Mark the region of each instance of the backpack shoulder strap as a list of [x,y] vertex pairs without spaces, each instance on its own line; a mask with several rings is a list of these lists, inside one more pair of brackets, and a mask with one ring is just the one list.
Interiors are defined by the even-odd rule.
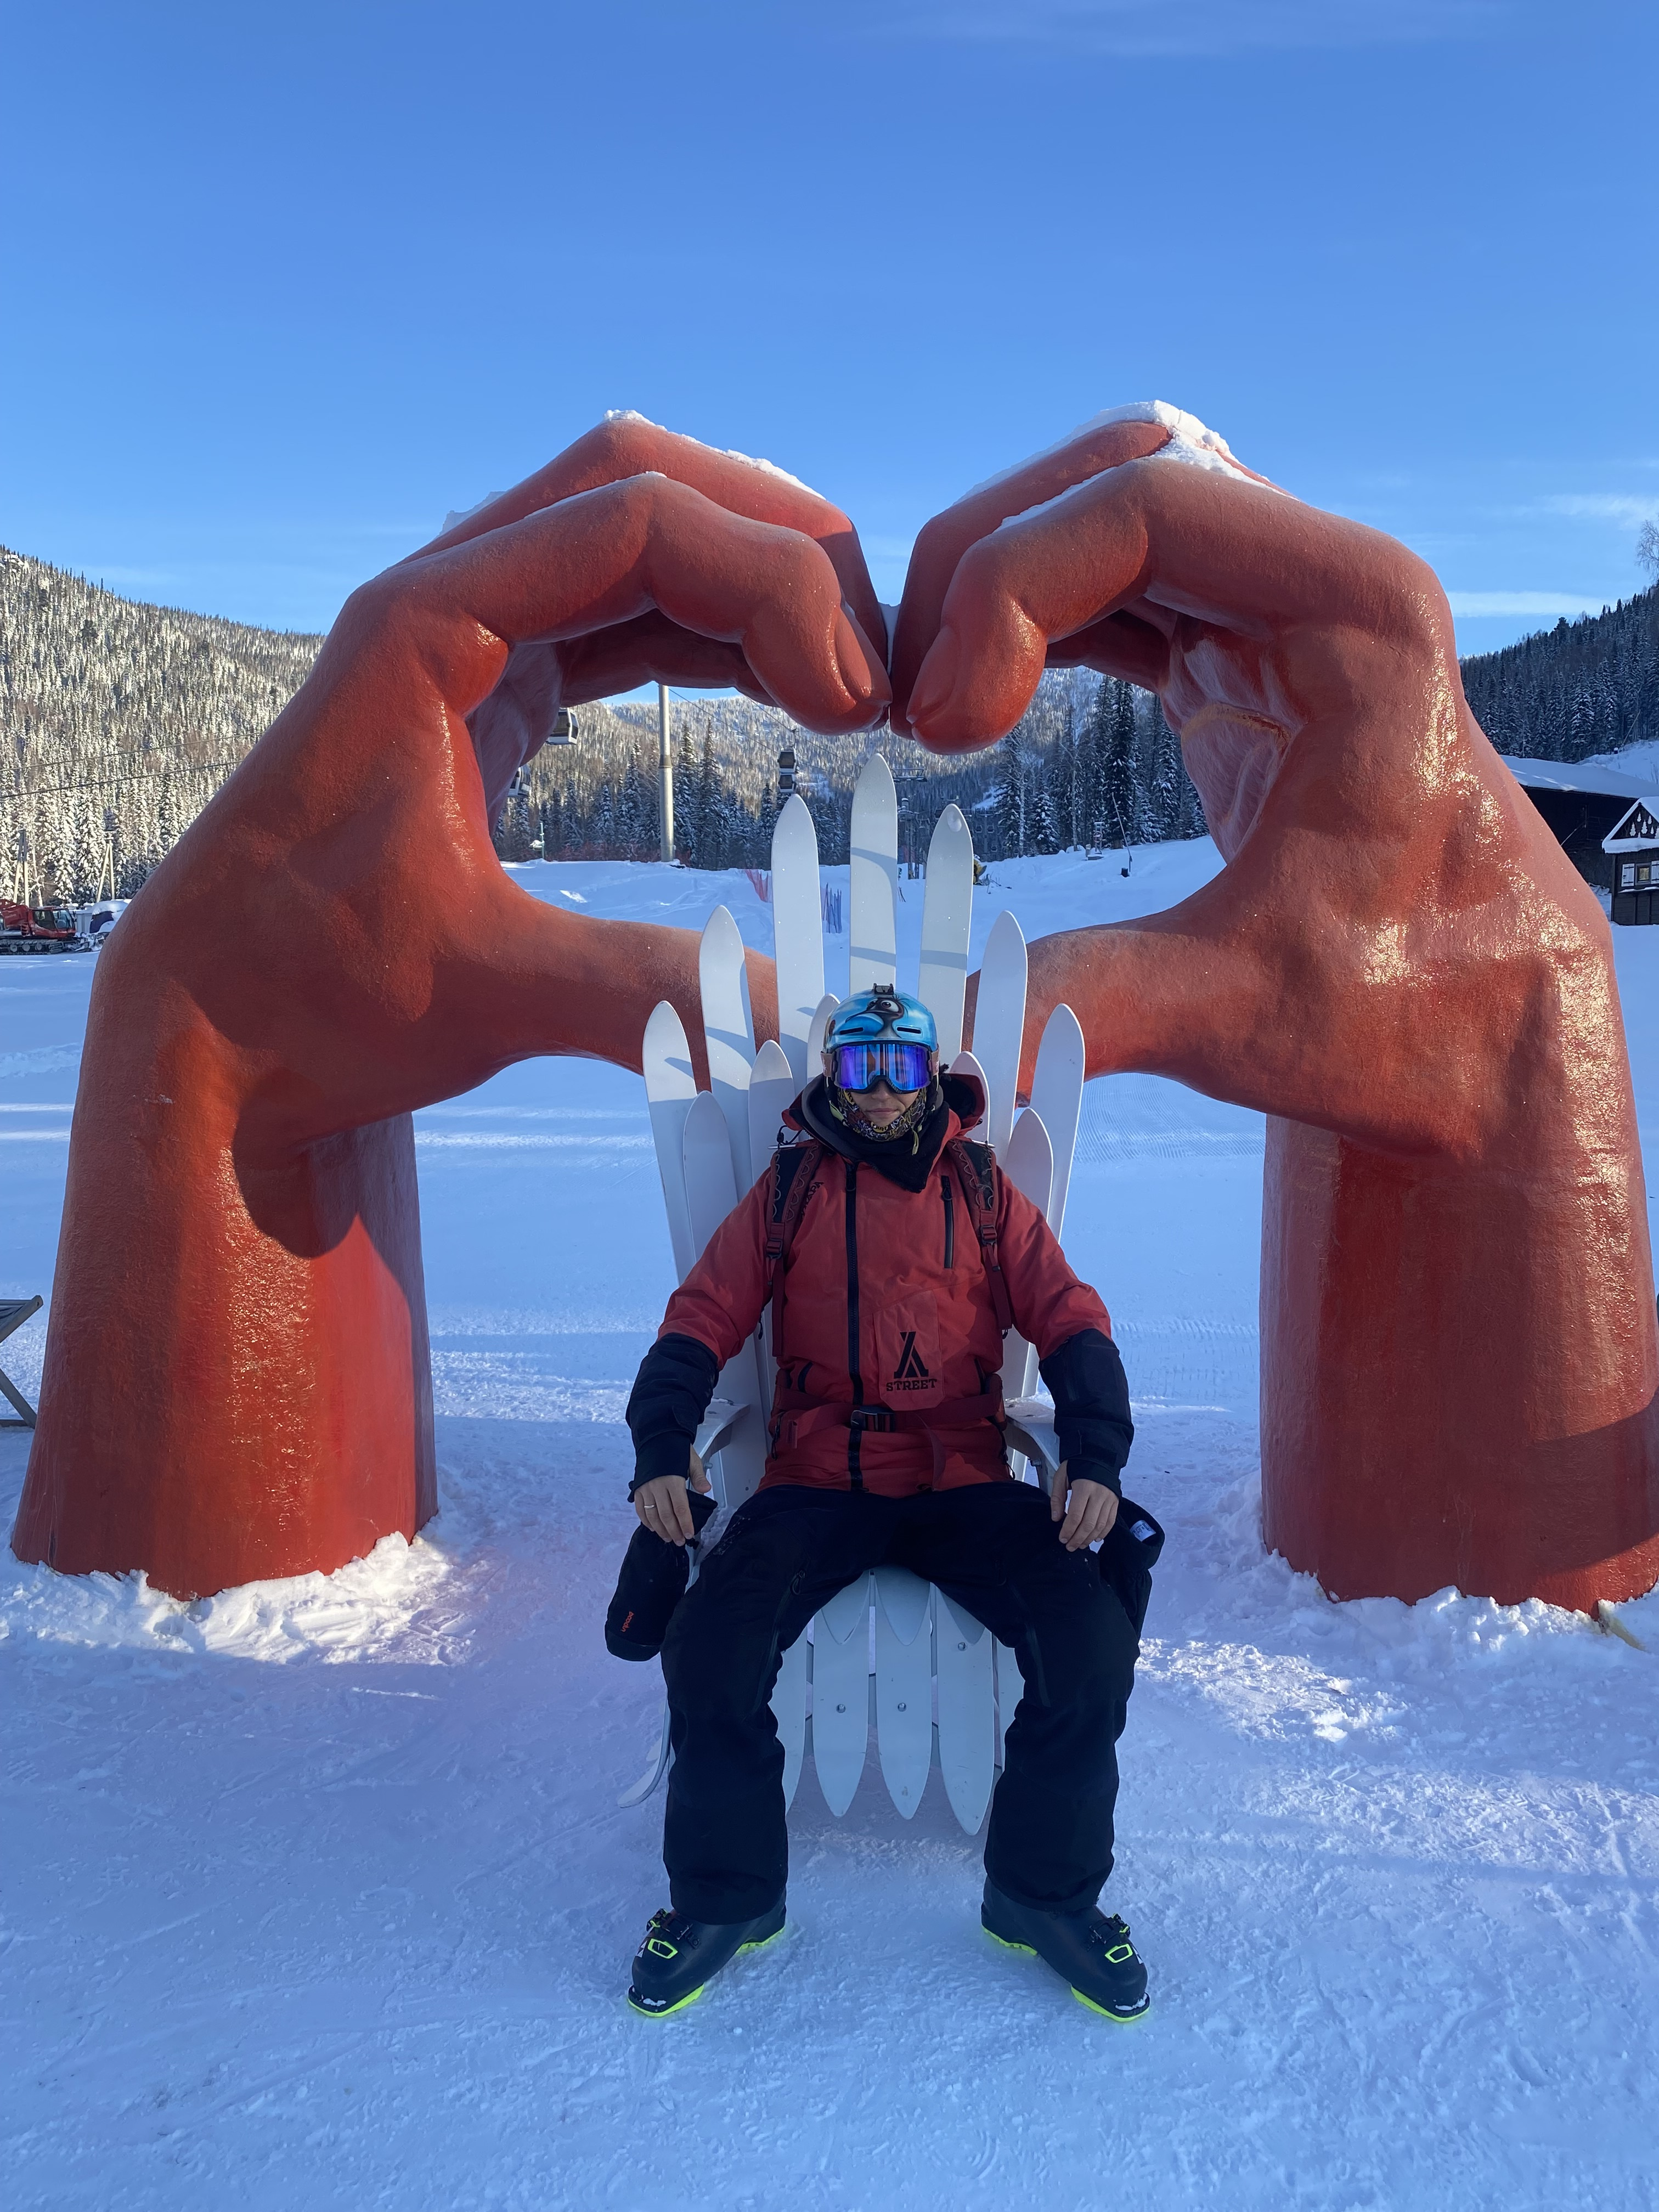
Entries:
[[1013,1326],[1012,1303],[1000,1260],[998,1220],[1000,1194],[1000,1170],[991,1146],[959,1137],[946,1146],[947,1156],[956,1170],[976,1234],[999,1328],[1006,1334]]
[[771,1308],[771,1347],[773,1360],[781,1365],[784,1356],[781,1348],[784,1311],[783,1289],[786,1264],[812,1182],[814,1174],[826,1149],[820,1139],[813,1139],[805,1144],[778,1146],[774,1154],[771,1177],[771,1197],[764,1249],[767,1289]]

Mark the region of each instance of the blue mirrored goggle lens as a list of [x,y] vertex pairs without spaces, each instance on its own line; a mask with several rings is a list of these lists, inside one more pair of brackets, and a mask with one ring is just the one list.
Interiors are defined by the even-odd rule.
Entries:
[[896,1091],[908,1091],[923,1089],[931,1079],[930,1054],[925,1045],[885,1041],[869,1044],[843,1044],[832,1048],[832,1066],[835,1082],[844,1091],[864,1091],[883,1076]]

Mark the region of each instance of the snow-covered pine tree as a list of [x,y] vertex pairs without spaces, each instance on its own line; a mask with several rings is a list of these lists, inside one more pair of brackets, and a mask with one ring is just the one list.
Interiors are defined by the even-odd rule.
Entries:
[[1028,763],[1025,750],[1018,728],[1002,740],[997,750],[999,781],[993,818],[999,858],[1018,857],[1028,851],[1027,795]]
[[697,757],[690,726],[683,726],[678,740],[674,774],[674,838],[676,856],[684,866],[699,867]]
[[1103,687],[1097,707],[1104,742],[1102,764],[1103,841],[1108,847],[1119,848],[1131,842],[1133,836],[1135,725],[1133,688],[1122,679],[1111,678]]

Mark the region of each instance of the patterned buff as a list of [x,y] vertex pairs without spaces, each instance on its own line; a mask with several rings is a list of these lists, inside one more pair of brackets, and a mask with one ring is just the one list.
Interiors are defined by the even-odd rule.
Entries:
[[927,1086],[920,1091],[906,1109],[885,1127],[879,1127],[866,1117],[851,1095],[825,1078],[825,1094],[832,1115],[854,1134],[869,1141],[885,1143],[908,1137],[912,1153],[918,1152],[921,1135],[942,1099],[940,1080],[937,1072]]

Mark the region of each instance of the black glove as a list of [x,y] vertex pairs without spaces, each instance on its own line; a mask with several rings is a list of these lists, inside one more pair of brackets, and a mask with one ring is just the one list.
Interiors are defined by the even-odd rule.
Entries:
[[1146,1510],[1124,1498],[1111,1530],[1100,1544],[1097,1554],[1102,1577],[1120,1600],[1138,1638],[1140,1634],[1152,1589],[1152,1569],[1160,1556],[1165,1539],[1162,1527]]
[[636,1528],[628,1548],[605,1622],[605,1642],[613,1656],[633,1661],[647,1661],[659,1653],[672,1614],[685,1590],[690,1573],[690,1553],[717,1504],[712,1497],[688,1490],[688,1501],[696,1534],[684,1547],[659,1537],[642,1525]]

